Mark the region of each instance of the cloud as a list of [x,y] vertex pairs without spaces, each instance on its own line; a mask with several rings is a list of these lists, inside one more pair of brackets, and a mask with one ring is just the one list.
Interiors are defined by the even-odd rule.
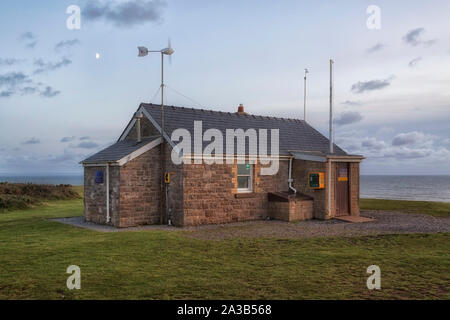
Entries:
[[368,91],[379,90],[387,87],[391,85],[391,82],[394,77],[392,76],[388,78],[383,80],[360,81],[352,85],[351,90],[352,91],[356,93],[362,93],[366,91]]
[[355,111],[347,111],[342,113],[333,121],[338,125],[345,125],[361,121],[362,120],[362,116],[359,112]]
[[42,60],[44,59],[39,59],[35,60],[34,65],[38,67],[34,72],[34,74],[37,74],[49,71],[53,71],[69,65],[73,62],[71,60],[64,57],[60,60],[62,61],[52,62],[46,62]]
[[25,83],[29,83],[32,81],[31,80],[28,76],[21,72],[11,72],[4,74],[0,74],[0,87],[5,86],[11,87],[15,87],[21,85]]
[[83,136],[78,139],[80,140],[90,140],[90,137],[88,136]]
[[0,95],[1,98],[9,97],[17,93],[22,95],[31,94],[36,92],[38,88],[34,85],[32,80],[26,75],[21,72],[12,72],[4,74],[0,74],[0,87],[5,87],[6,89],[1,92]]
[[49,86],[47,86],[44,91],[41,91],[40,94],[41,96],[49,98],[55,97],[55,96],[60,94],[60,91],[56,90]]
[[117,3],[113,1],[108,1],[104,3],[100,3],[99,1],[90,1],[82,11],[83,17],[87,20],[93,21],[100,20],[104,20],[112,23],[117,26],[123,26],[128,27],[149,22],[161,22],[161,11],[166,6],[165,2],[158,0],[151,1],[137,0],[132,0],[121,3]]
[[19,90],[21,95],[24,96],[22,95],[33,94],[35,93],[39,90],[37,89],[39,88],[35,87],[28,86],[20,89]]
[[384,141],[380,141],[375,138],[371,137],[371,138],[366,137],[361,143],[361,146],[372,150],[381,150],[385,148],[386,147],[386,143]]
[[428,136],[421,132],[416,131],[412,131],[414,132],[401,133],[395,136],[392,141],[392,145],[395,146],[416,145],[430,144],[429,143],[431,139],[432,141],[432,136]]
[[423,163],[450,162],[450,149],[444,145],[434,143],[437,141],[446,141],[435,136],[421,132],[413,131],[415,132],[400,133],[394,137],[392,143],[387,142],[374,137],[363,137],[357,132],[353,131],[345,135],[338,137],[337,141],[343,148],[357,154],[361,154],[370,159],[381,159],[386,160],[391,159],[400,161],[404,161],[418,159],[422,159]]
[[20,63],[24,61],[23,59],[9,58],[0,58],[0,65],[7,66],[15,65],[16,64]]
[[59,141],[62,142],[70,142],[74,140],[75,138],[75,136],[70,136],[72,137],[67,136],[69,137],[64,137]]
[[418,63],[422,60],[422,57],[418,57],[412,60],[408,63],[408,66],[412,68],[416,67]]
[[405,43],[410,45],[413,46],[424,45],[428,46],[433,44],[437,41],[435,40],[427,40],[425,41],[421,39],[423,34],[425,33],[425,29],[423,28],[418,28],[410,30],[403,38],[402,38]]
[[68,48],[73,46],[76,45],[80,44],[80,41],[77,39],[74,39],[70,40],[64,40],[59,42],[55,45],[55,49],[56,51],[60,50],[64,48]]
[[26,32],[22,34],[21,34],[19,38],[25,45],[28,48],[34,48],[37,43],[36,36],[31,32]]
[[362,103],[358,101],[353,101],[347,100],[341,103],[341,104],[349,106],[361,106],[362,104]]
[[7,90],[5,91],[1,91],[0,93],[0,97],[2,98],[11,97],[9,96],[13,95],[14,92],[12,91]]
[[39,82],[37,83],[32,80],[29,76],[21,72],[8,72],[10,73],[0,74],[0,87],[6,88],[0,92],[0,98],[5,98],[10,97],[16,94],[20,94],[21,96],[38,93],[44,97],[53,97],[61,93],[59,92],[61,91],[55,90],[50,86],[46,86],[42,91],[40,88],[43,84]]
[[24,142],[22,143],[24,144],[38,144],[40,143],[40,139],[33,137],[28,140]]
[[366,50],[367,53],[373,53],[381,50],[386,47],[386,45],[381,43],[377,43],[377,44],[371,47]]
[[99,146],[97,143],[89,141],[85,141],[87,142],[82,142],[77,145],[78,148],[90,149],[95,148]]

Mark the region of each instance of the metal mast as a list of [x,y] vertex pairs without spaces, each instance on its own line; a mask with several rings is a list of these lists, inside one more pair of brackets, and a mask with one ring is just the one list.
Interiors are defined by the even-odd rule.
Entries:
[[333,140],[333,64],[334,62],[331,58],[330,61],[330,102],[329,100],[330,106],[329,126],[329,151],[331,155],[334,151]]
[[305,67],[304,82],[304,121],[306,121],[306,87],[307,77],[307,73],[309,73],[308,69],[306,68]]

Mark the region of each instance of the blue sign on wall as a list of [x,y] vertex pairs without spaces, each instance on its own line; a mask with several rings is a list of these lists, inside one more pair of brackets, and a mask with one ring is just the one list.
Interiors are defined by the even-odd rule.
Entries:
[[103,183],[103,171],[101,170],[95,172],[95,182],[96,184],[100,184]]

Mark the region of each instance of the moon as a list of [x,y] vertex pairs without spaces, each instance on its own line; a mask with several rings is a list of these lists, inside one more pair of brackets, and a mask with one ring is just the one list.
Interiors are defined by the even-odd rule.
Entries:
[[100,58],[100,54],[98,53],[96,53],[95,56],[96,59],[99,59]]

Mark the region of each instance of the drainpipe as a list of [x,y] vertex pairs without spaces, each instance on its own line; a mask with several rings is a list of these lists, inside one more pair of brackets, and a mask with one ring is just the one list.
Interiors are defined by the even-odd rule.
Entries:
[[109,196],[109,164],[107,161],[106,166],[106,210],[107,212],[106,223],[109,223],[111,219],[110,218],[110,213]]
[[296,195],[297,191],[292,185],[293,180],[292,177],[292,165],[293,157],[290,157],[289,164],[289,175],[288,182],[290,191],[291,189]]

